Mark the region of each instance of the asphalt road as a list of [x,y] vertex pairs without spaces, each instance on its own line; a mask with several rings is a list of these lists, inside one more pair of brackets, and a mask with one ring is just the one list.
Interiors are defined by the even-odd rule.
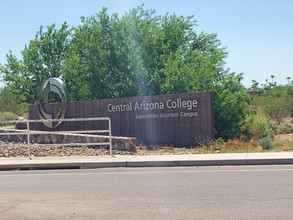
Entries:
[[0,172],[0,219],[51,219],[120,219],[163,219],[277,219],[293,219],[293,166],[255,166],[237,167],[184,167],[162,168],[123,168],[88,170],[61,170]]

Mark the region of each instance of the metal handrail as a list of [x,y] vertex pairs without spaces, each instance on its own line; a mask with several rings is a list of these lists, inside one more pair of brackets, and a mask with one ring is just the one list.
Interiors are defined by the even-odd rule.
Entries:
[[[108,117],[98,117],[94,118],[81,118],[59,119],[41,119],[25,120],[21,120],[22,123],[26,123],[27,125],[27,129],[23,131],[18,130],[17,132],[9,132],[1,133],[0,131],[0,135],[4,136],[5,135],[27,135],[28,155],[29,158],[31,155],[30,149],[31,141],[30,139],[31,135],[38,134],[57,134],[55,133],[64,134],[75,134],[104,133],[108,133],[108,135],[103,135],[103,137],[109,138],[109,142],[89,143],[75,143],[77,142],[72,143],[52,144],[47,144],[45,145],[54,146],[58,146],[60,145],[65,146],[86,145],[90,146],[93,145],[109,145],[110,153],[111,157],[112,155],[112,134],[111,119]],[[30,130],[30,124],[32,123],[43,122],[58,122],[61,121],[73,122],[88,121],[108,121],[108,130],[92,130],[62,131],[40,131]],[[14,124],[21,121],[15,120],[6,120],[0,122],[2,124]]]

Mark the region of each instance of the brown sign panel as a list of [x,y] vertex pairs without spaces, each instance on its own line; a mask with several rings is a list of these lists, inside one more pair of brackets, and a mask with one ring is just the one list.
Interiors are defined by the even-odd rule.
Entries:
[[[196,93],[186,93],[162,95],[150,96],[142,96],[127,98],[121,98],[74,102],[68,103],[68,106],[66,118],[110,117],[112,122],[112,134],[115,136],[124,136],[135,137],[148,144],[172,144],[176,146],[193,146],[204,143],[213,139],[214,134],[213,107],[213,92],[198,92]],[[94,122],[63,122],[59,127],[52,129],[46,127],[40,123],[31,125],[32,129],[41,130],[90,130],[94,128],[100,129],[107,128],[106,124]],[[30,105],[29,114],[30,119],[38,119],[37,105]],[[48,109],[55,110],[57,104],[48,104]]]

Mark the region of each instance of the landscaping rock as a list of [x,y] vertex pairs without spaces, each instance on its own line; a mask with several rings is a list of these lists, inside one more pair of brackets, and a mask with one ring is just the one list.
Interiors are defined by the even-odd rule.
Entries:
[[14,127],[15,129],[19,129],[22,130],[27,129],[27,124],[26,120],[28,120],[23,117],[18,117],[18,119]]

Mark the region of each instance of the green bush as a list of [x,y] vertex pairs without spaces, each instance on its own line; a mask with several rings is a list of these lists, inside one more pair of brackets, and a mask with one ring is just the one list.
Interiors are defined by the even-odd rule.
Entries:
[[261,108],[266,115],[266,116],[280,124],[282,120],[290,115],[292,108],[292,98],[285,94],[280,94],[278,95],[274,94],[270,94],[270,95],[263,98],[261,102]]
[[273,145],[272,140],[271,138],[267,136],[268,137],[264,137],[259,140],[259,144],[260,144],[263,150],[269,150],[271,149]]
[[252,138],[260,139],[269,135],[270,134],[269,129],[269,124],[266,118],[256,115],[251,115],[246,119],[244,127],[247,131],[251,139]]
[[212,144],[212,151],[220,151],[222,146],[225,142],[224,139],[220,138],[215,140],[214,140]]
[[0,121],[7,121],[16,120],[18,119],[18,115],[12,112],[0,112]]
[[225,140],[233,139],[241,137],[243,133],[242,127],[245,122],[245,120],[251,111],[251,104],[252,100],[250,95],[244,90],[240,84],[241,76],[236,75],[232,76],[226,76],[222,83],[213,89],[215,96],[214,102],[215,128],[217,132],[217,137],[221,137]]
[[18,118],[18,117],[15,113],[9,112],[0,112],[0,125],[3,125],[1,126],[8,124],[4,121],[10,121],[17,120]]
[[268,122],[268,126],[269,130],[271,130],[275,135],[277,133],[278,125],[275,121],[271,120]]
[[0,112],[0,121],[4,121],[8,120],[6,121],[13,120],[17,120],[18,118],[18,117],[15,113],[11,112]]
[[14,113],[22,116],[28,113],[28,104],[19,102],[16,100],[19,100],[11,91],[8,85],[4,88],[0,88],[0,104],[1,102],[0,108],[0,112],[4,112],[4,115],[6,114],[5,112],[11,112],[7,114]]

